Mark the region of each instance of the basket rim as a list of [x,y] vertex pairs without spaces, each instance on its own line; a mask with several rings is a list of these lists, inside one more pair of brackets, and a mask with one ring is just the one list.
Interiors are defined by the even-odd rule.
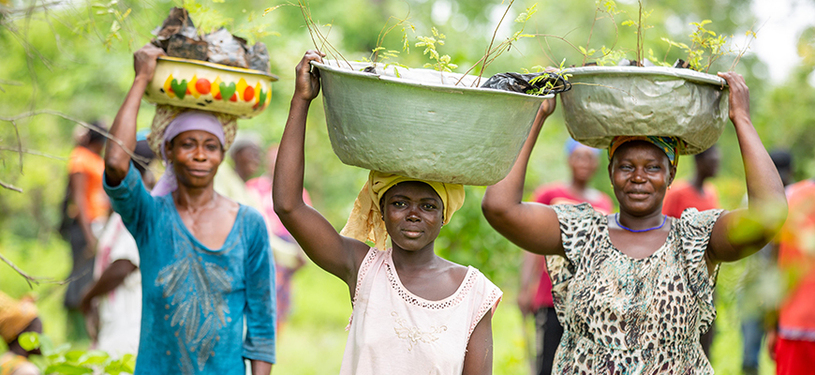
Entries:
[[[317,68],[341,75],[371,80],[380,80],[408,86],[449,91],[463,91],[476,92],[486,94],[508,95],[540,100],[541,101],[555,97],[555,94],[551,94],[539,96],[509,91],[477,87],[461,86],[429,83],[386,75],[351,70],[330,65],[330,63],[340,63],[336,60],[323,60],[324,64],[314,61],[310,63]],[[419,68],[401,68],[406,70],[418,71],[439,72],[435,70]],[[459,79],[464,74],[458,73],[445,73],[445,74]],[[349,64],[371,64],[362,62],[346,62]]]
[[199,60],[190,59],[168,56],[160,56],[156,59],[185,64],[198,65],[223,71],[227,71],[235,73],[245,74],[263,76],[273,82],[278,81],[279,77],[276,75],[257,70],[230,66]]
[[725,88],[729,87],[726,81],[722,78],[715,75],[695,71],[690,69],[666,67],[646,67],[624,66],[588,66],[584,67],[567,68],[563,73],[567,74],[587,76],[592,75],[635,75],[658,76],[670,77],[683,79],[697,83],[708,84]]

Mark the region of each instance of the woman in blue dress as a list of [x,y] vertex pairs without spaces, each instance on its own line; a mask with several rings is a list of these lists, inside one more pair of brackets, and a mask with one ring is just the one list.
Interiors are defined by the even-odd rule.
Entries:
[[136,144],[136,124],[141,98],[154,73],[158,56],[164,54],[160,49],[149,44],[134,54],[135,79],[114,121],[110,133],[122,143],[109,142],[106,149],[104,185],[114,207],[138,244],[141,261],[143,296],[141,331],[135,374],[245,374],[244,358],[251,362],[252,373],[268,375],[275,360],[274,295],[274,276],[266,227],[260,213],[220,195],[213,190],[213,178],[235,134],[235,119],[202,111],[183,111],[159,106],[150,137],[155,153],[162,155],[167,170],[151,194],[145,189],[125,149],[133,150]]

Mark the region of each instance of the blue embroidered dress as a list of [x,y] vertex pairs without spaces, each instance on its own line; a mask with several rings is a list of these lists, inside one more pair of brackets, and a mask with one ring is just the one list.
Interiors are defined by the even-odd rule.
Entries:
[[[153,198],[144,187],[138,171],[131,166],[125,179],[117,187],[108,186],[106,178],[104,187],[111,199],[114,210],[120,214],[125,225],[137,242],[141,259],[140,271],[142,275],[143,301],[140,339],[135,375],[146,374],[245,374],[244,358],[275,363],[275,312],[274,275],[266,226],[262,216],[254,209],[241,205],[233,226],[221,249],[209,249],[198,241],[188,230],[180,218],[171,194]],[[243,336],[244,318],[247,330]]]

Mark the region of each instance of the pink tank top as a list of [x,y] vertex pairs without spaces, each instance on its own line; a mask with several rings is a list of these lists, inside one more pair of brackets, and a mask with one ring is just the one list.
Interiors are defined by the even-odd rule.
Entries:
[[392,250],[381,251],[371,248],[363,261],[358,274],[348,339],[340,372],[341,375],[392,374],[459,374],[463,371],[464,358],[469,338],[477,324],[488,313],[493,313],[502,295],[502,291],[476,269],[469,266],[464,280],[455,293],[443,300],[429,301],[415,295],[403,286],[393,265]]

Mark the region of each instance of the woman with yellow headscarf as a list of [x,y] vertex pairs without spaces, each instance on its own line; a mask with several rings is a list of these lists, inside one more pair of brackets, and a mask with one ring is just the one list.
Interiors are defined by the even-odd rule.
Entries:
[[356,200],[347,224],[339,235],[323,216],[303,202],[304,150],[306,119],[309,105],[319,92],[319,77],[309,71],[311,61],[321,61],[322,52],[308,51],[297,67],[296,87],[287,124],[279,147],[274,179],[273,198],[275,210],[281,221],[311,259],[320,267],[345,281],[348,285],[353,305],[349,334],[340,374],[492,374],[492,344],[491,315],[501,296],[501,291],[476,269],[456,264],[437,256],[434,251],[434,242],[443,226],[464,203],[464,191],[461,185],[426,181],[373,171]]
[[[598,373],[649,374],[675,373],[688,374],[712,374],[713,370],[700,345],[699,335],[707,331],[716,315],[713,299],[713,289],[720,264],[741,259],[757,251],[770,240],[784,221],[786,206],[783,184],[750,119],[748,89],[740,74],[720,73],[730,86],[730,118],[734,125],[744,161],[749,208],[735,211],[686,209],[679,219],[662,215],[663,198],[675,176],[681,140],[670,137],[623,135],[614,138],[609,147],[609,175],[620,212],[608,215],[594,210],[588,205],[546,205],[522,202],[524,177],[529,157],[544,120],[553,112],[556,103],[552,99],[543,104],[529,137],[509,175],[502,181],[487,188],[482,205],[485,216],[496,230],[523,249],[546,256],[556,311],[564,331],[555,356],[552,374]],[[766,227],[747,236],[731,236],[734,224],[761,217]]]

